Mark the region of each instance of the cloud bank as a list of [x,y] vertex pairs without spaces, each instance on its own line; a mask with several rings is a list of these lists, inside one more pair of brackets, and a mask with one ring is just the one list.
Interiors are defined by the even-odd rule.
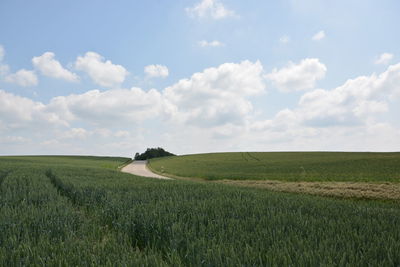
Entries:
[[[315,83],[325,75],[326,66],[316,58],[302,60],[298,63],[290,63],[285,67],[266,73],[261,62],[244,61],[237,63],[225,63],[215,67],[205,69],[160,90],[146,90],[135,87],[127,89],[92,90],[84,93],[53,97],[46,103],[35,101],[0,89],[0,137],[10,154],[27,149],[56,153],[100,153],[125,155],[144,148],[150,143],[154,145],[166,145],[179,153],[215,151],[262,150],[357,150],[400,150],[400,128],[383,116],[400,103],[400,64],[390,65],[383,73],[356,77],[335,88],[329,89],[315,89]],[[272,83],[286,94],[293,91],[306,90],[299,98],[296,107],[281,109],[271,116],[259,113],[255,104],[258,97],[262,95],[266,97],[275,88],[268,85]]]

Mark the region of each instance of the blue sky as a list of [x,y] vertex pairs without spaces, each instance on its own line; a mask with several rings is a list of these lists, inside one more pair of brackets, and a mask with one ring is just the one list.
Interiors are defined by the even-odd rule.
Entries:
[[80,154],[130,155],[147,147],[162,146],[176,153],[190,153],[218,151],[324,150],[373,151],[400,150],[400,122],[398,118],[400,97],[400,35],[398,30],[400,5],[399,1],[333,1],[311,0],[262,1],[216,0],[148,1],[4,1],[0,1],[0,136],[1,154]]

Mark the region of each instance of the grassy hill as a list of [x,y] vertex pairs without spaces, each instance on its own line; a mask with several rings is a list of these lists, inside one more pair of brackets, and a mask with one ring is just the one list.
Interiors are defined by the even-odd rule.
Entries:
[[400,259],[400,206],[395,202],[359,201],[334,199],[296,194],[279,193],[255,189],[227,186],[219,184],[161,180],[138,177],[116,171],[116,167],[126,162],[126,158],[80,157],[0,157],[0,266],[42,265],[49,266],[258,266],[319,266],[323,265],[340,266],[399,266]]
[[247,179],[260,180],[305,181],[342,181],[365,182],[400,182],[400,153],[370,153],[338,152],[241,152],[237,153],[220,153],[189,155],[157,159],[150,160],[150,168],[156,171],[183,177],[189,177],[202,178],[211,180],[220,179],[228,179],[243,180]]

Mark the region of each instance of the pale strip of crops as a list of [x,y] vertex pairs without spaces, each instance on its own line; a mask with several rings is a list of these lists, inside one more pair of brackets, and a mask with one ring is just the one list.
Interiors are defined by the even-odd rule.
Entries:
[[300,193],[325,196],[346,198],[365,199],[388,200],[400,200],[400,183],[376,183],[344,182],[287,182],[268,180],[219,180],[213,182],[231,185],[249,187],[266,189],[275,191]]

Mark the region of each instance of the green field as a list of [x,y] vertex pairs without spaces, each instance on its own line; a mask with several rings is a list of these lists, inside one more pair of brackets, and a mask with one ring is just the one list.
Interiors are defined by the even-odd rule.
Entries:
[[341,181],[364,182],[400,182],[400,153],[363,153],[359,152],[355,153],[347,152],[239,152],[237,153],[220,153],[189,155],[173,157],[154,159],[150,161],[150,167],[156,171],[183,177],[187,177],[202,178],[211,180],[220,179],[240,179],[298,181]]
[[0,157],[0,266],[49,265],[97,266],[101,265],[116,266],[132,265],[151,266],[360,266],[398,266],[400,262],[400,206],[395,202],[359,201],[343,200],[296,194],[291,194],[213,184],[182,181],[169,181],[136,177],[116,171],[116,167],[126,162],[127,158],[73,157]]

